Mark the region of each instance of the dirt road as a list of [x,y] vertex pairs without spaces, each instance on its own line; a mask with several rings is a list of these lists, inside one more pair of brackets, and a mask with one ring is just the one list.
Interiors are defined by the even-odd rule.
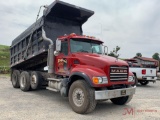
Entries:
[[71,107],[69,105],[68,99],[66,98],[61,97],[59,93],[52,92],[44,89],[42,90],[37,91],[23,92],[19,89],[14,89],[11,84],[10,79],[9,77],[4,76],[0,75],[0,86],[1,84],[0,91],[0,120],[126,120],[130,119],[139,120],[160,120],[160,81],[157,81],[154,85],[153,83],[149,83],[149,85],[145,86],[138,85],[137,88],[136,93],[131,102],[126,105],[122,106],[115,105],[110,102],[109,100],[105,102],[99,103],[93,113],[82,115],[78,114],[72,111]]

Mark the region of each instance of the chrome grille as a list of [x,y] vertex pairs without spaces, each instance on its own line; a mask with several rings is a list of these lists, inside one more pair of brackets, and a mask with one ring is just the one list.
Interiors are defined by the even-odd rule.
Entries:
[[126,81],[128,78],[128,67],[126,66],[121,67],[115,66],[111,66],[110,69],[110,80],[113,81]]

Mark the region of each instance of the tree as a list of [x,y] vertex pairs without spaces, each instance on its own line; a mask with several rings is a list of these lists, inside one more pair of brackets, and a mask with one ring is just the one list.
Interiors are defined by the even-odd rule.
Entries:
[[115,46],[117,47],[112,50],[114,51],[109,51],[111,52],[107,55],[109,56],[116,57],[120,56],[117,54],[120,49],[120,47],[119,46]]
[[158,60],[160,59],[159,57],[159,53],[154,53],[152,57],[153,59]]
[[140,53],[136,53],[136,57],[142,57],[142,54]]
[[110,56],[115,57],[115,53],[114,55],[113,51],[109,51],[111,52],[107,55]]

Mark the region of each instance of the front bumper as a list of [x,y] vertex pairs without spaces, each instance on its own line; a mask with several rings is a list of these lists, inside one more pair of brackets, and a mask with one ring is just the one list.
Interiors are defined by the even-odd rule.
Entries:
[[115,98],[126,96],[135,94],[136,86],[132,87],[119,89],[109,90],[107,90],[95,91],[95,100],[101,100]]

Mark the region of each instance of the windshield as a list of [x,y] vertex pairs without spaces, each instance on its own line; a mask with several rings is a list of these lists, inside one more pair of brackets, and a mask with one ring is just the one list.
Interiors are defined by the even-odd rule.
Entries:
[[127,62],[130,68],[131,67],[140,67],[140,65],[136,62]]
[[80,52],[93,53],[102,54],[102,46],[101,42],[95,41],[89,39],[75,38],[70,40],[71,51],[72,53],[76,52]]

